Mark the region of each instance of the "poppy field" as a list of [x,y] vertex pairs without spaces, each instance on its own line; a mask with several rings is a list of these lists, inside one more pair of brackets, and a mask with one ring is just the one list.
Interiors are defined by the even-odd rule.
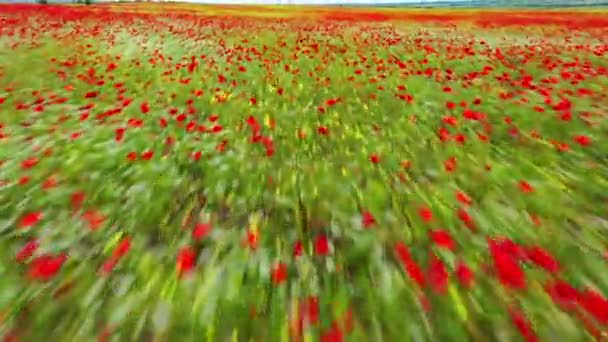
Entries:
[[89,6],[0,5],[0,335],[7,341],[581,341],[608,340],[608,15],[604,9],[566,11],[366,9],[298,7],[249,7],[164,4],[102,4]]

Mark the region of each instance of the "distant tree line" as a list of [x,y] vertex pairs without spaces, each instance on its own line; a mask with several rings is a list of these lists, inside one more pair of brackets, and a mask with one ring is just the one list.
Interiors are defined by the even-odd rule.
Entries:
[[[93,1],[91,0],[72,0],[73,3],[79,4],[83,4],[88,5],[92,4]],[[48,2],[48,0],[37,0],[35,1],[39,4],[47,4]]]

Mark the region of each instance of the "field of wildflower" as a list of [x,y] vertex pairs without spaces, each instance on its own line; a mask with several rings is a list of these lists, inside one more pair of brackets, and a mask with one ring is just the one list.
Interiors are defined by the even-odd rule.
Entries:
[[505,11],[205,6],[169,4],[110,4],[87,6],[0,5],[0,335],[6,341],[584,341],[608,340],[608,13],[604,10]]

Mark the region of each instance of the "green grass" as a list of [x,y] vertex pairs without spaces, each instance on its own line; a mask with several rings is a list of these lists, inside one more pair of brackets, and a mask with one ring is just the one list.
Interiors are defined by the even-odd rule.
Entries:
[[[51,340],[86,341],[107,333],[112,340],[192,341],[306,340],[363,340],[508,341],[537,336],[542,340],[584,341],[606,330],[606,299],[591,299],[587,289],[608,293],[606,266],[608,169],[605,28],[566,29],[552,26],[521,26],[514,28],[447,27],[416,24],[231,19],[96,12],[94,7],[64,12],[0,11],[0,17],[17,19],[0,30],[0,200],[0,332],[28,341]],[[545,287],[560,279],[578,290],[577,298],[551,297]],[[194,252],[194,267],[180,275],[176,263],[187,246]],[[100,270],[128,237],[132,244],[106,275]],[[454,249],[443,248],[428,236],[434,230],[446,231],[453,239]],[[488,245],[502,236],[521,247],[525,256]],[[523,312],[534,333],[518,332],[509,311]],[[467,287],[455,270],[464,262],[474,273],[474,282]],[[23,245],[35,239],[39,244],[33,255],[15,260]],[[298,314],[299,305],[313,296],[319,313]],[[415,283],[407,264],[420,266],[426,280],[424,287]],[[568,111],[554,108],[563,98],[570,103],[571,121],[559,119]],[[30,227],[20,227],[24,217],[37,211],[42,214]],[[405,243],[412,259],[396,257],[395,245]],[[252,144],[251,115],[258,122],[260,141]],[[547,251],[549,262],[534,258],[534,246]],[[204,222],[212,228],[200,239],[193,238],[193,230],[203,234]],[[363,213],[370,212],[376,222],[366,227]],[[573,309],[563,310],[557,298],[572,302]],[[466,119],[465,111],[484,115],[481,120]],[[442,142],[437,134],[442,127],[451,138]],[[589,145],[577,144],[575,136],[589,137]],[[422,208],[430,209],[433,219],[425,222]],[[287,266],[286,274],[274,274],[278,264]],[[23,161],[34,158],[37,165],[24,168]],[[294,257],[294,245],[302,243],[301,254]],[[519,289],[512,283],[525,277],[525,284]],[[145,151],[154,151],[149,161],[141,157]],[[328,253],[319,253],[326,236]],[[534,88],[521,83],[527,74]],[[85,197],[78,207],[74,193]],[[304,330],[295,332],[299,316]],[[188,71],[193,55],[198,64]],[[117,142],[118,128],[126,129]],[[567,143],[567,152],[555,147]]]

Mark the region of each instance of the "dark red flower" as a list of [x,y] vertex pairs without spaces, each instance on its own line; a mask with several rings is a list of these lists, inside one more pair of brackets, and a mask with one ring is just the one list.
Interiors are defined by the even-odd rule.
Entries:
[[140,109],[143,114],[145,114],[149,113],[150,109],[150,105],[146,102],[144,102],[140,105]]
[[319,321],[319,301],[317,297],[315,296],[312,296],[308,297],[305,303],[306,304],[304,310],[305,315],[308,320],[309,323],[314,325],[318,323]]
[[444,142],[448,141],[451,139],[451,135],[449,131],[443,127],[442,126],[439,130],[438,135],[440,140]]
[[447,291],[448,281],[448,274],[444,263],[434,254],[432,254],[430,259],[430,263],[428,273],[428,277],[431,288],[438,294],[443,294]]
[[457,201],[465,205],[470,205],[472,202],[471,198],[465,193],[461,191],[457,191],[456,193],[456,197]]
[[272,280],[274,285],[279,285],[286,281],[288,276],[288,269],[286,264],[279,262],[273,267],[272,272]]
[[37,158],[33,157],[31,158],[29,158],[23,161],[22,161],[21,165],[22,169],[29,169],[37,165],[39,161],[38,160]]
[[547,271],[551,273],[556,273],[560,270],[560,266],[557,260],[545,250],[537,246],[529,248],[526,252],[528,258],[537,265],[541,267]]
[[43,182],[42,187],[44,190],[48,190],[57,186],[58,182],[57,179],[51,176],[51,177],[48,178]]
[[22,185],[26,185],[30,181],[30,177],[28,176],[24,176],[20,177],[20,178],[18,182],[18,184],[24,186]]
[[130,161],[136,161],[137,159],[137,153],[135,152],[130,152],[129,154],[128,152],[127,159]]
[[21,263],[24,262],[31,257],[38,248],[40,244],[39,243],[38,239],[33,239],[29,241],[17,252],[16,256],[16,260]]
[[154,154],[154,151],[149,150],[147,151],[146,151],[141,154],[141,158],[145,160],[151,160]]
[[420,217],[423,221],[427,223],[432,221],[433,219],[433,214],[429,207],[423,207],[418,210],[418,213]]
[[458,262],[456,266],[456,275],[459,282],[463,287],[468,288],[472,286],[474,281],[474,276],[473,272],[467,265],[462,262]]
[[374,164],[378,164],[380,162],[380,158],[379,155],[375,154],[371,154],[369,158],[370,161]]
[[444,161],[444,168],[446,172],[450,173],[454,171],[456,169],[457,165],[457,161],[455,157],[451,157]]
[[159,120],[159,124],[161,128],[166,128],[168,125],[168,120],[164,118],[160,118]]
[[523,180],[518,183],[519,185],[520,190],[525,193],[531,193],[535,191],[535,190],[532,186],[532,185],[527,182]]
[[456,126],[458,123],[458,121],[456,117],[452,116],[445,116],[444,118],[443,116],[442,122],[448,125],[452,126]]
[[82,215],[83,220],[87,222],[89,226],[90,229],[94,231],[101,227],[104,221],[105,223],[105,218],[102,214],[95,210],[89,210]]
[[296,241],[294,245],[293,252],[294,257],[298,257],[302,255],[303,251],[303,246],[301,241]]
[[362,224],[364,228],[368,228],[376,224],[376,221],[372,213],[368,211],[364,211],[362,215]]
[[579,304],[600,323],[605,325],[608,324],[608,300],[599,293],[594,290],[590,289],[585,289],[579,297]]
[[116,142],[120,142],[124,137],[124,132],[125,134],[126,129],[121,127],[122,128],[117,128],[115,131],[115,140]]
[[98,96],[98,92],[94,91],[90,91],[92,92],[88,92],[85,94],[85,98],[94,98]]
[[200,223],[196,224],[192,232],[192,238],[197,241],[201,240],[209,234],[211,230],[212,226],[210,223]]
[[121,241],[114,251],[112,257],[116,259],[119,259],[123,257],[130,250],[131,246],[131,238],[127,236],[121,240]]
[[73,210],[76,211],[80,209],[86,197],[86,194],[82,192],[76,192],[71,195],[71,201]]
[[116,259],[112,258],[110,258],[103,263],[100,270],[98,271],[103,275],[107,275],[111,273],[114,269],[118,262]]
[[574,141],[581,145],[582,146],[587,146],[591,144],[591,138],[585,135],[579,135],[574,137]]
[[324,235],[318,235],[315,241],[315,254],[321,256],[325,256],[329,254],[330,250],[328,238]]
[[429,235],[431,239],[432,239],[434,243],[443,248],[445,248],[449,250],[454,250],[455,246],[454,242],[451,236],[448,231],[442,230],[436,230],[434,231],[429,231]]
[[198,161],[200,160],[202,156],[202,152],[201,151],[197,151],[193,153],[192,154],[192,158],[194,161]]
[[246,239],[247,247],[248,245],[250,249],[255,250],[257,249],[258,243],[259,234],[256,232],[251,231],[253,230],[248,230]]
[[30,267],[28,271],[28,276],[33,279],[44,281],[48,280],[55,276],[61,268],[64,263],[67,259],[67,255],[61,254],[57,256],[48,255],[44,255],[36,258],[31,262]]
[[187,246],[179,250],[177,256],[177,261],[176,265],[178,272],[180,276],[193,270],[195,266],[196,262],[196,253],[192,247]]
[[522,289],[526,287],[526,280],[525,275],[523,271],[517,261],[512,257],[506,254],[502,253],[496,253],[493,257],[495,268],[500,281],[503,285],[509,287],[517,289]]
[[511,317],[513,323],[519,331],[522,336],[526,342],[534,342],[538,341],[538,338],[532,327],[530,323],[523,313],[517,310],[511,309],[509,313]]
[[475,225],[473,217],[472,217],[466,209],[462,208],[458,208],[457,213],[458,218],[470,229],[473,230],[475,229]]
[[338,324],[334,322],[329,330],[325,331],[321,336],[321,342],[343,342],[344,340],[344,335],[341,329]]
[[428,312],[432,309],[431,304],[431,303],[428,298],[424,293],[420,293],[420,294],[418,297],[418,299],[419,303],[424,311],[424,312]]
[[425,287],[425,278],[423,273],[421,269],[417,263],[413,259],[406,245],[401,242],[397,242],[394,248],[396,253],[397,257],[401,263],[409,277],[417,284],[421,287]]
[[27,214],[22,217],[20,223],[20,227],[23,228],[31,227],[37,224],[43,217],[43,213],[41,212],[32,212]]
[[338,99],[330,99],[326,101],[326,105],[329,106],[333,106],[339,102],[340,102],[340,101],[339,97]]
[[566,310],[573,309],[577,302],[579,295],[578,291],[573,287],[569,284],[563,281],[557,280],[545,286],[545,290],[552,298],[555,303],[559,305],[562,309]]

